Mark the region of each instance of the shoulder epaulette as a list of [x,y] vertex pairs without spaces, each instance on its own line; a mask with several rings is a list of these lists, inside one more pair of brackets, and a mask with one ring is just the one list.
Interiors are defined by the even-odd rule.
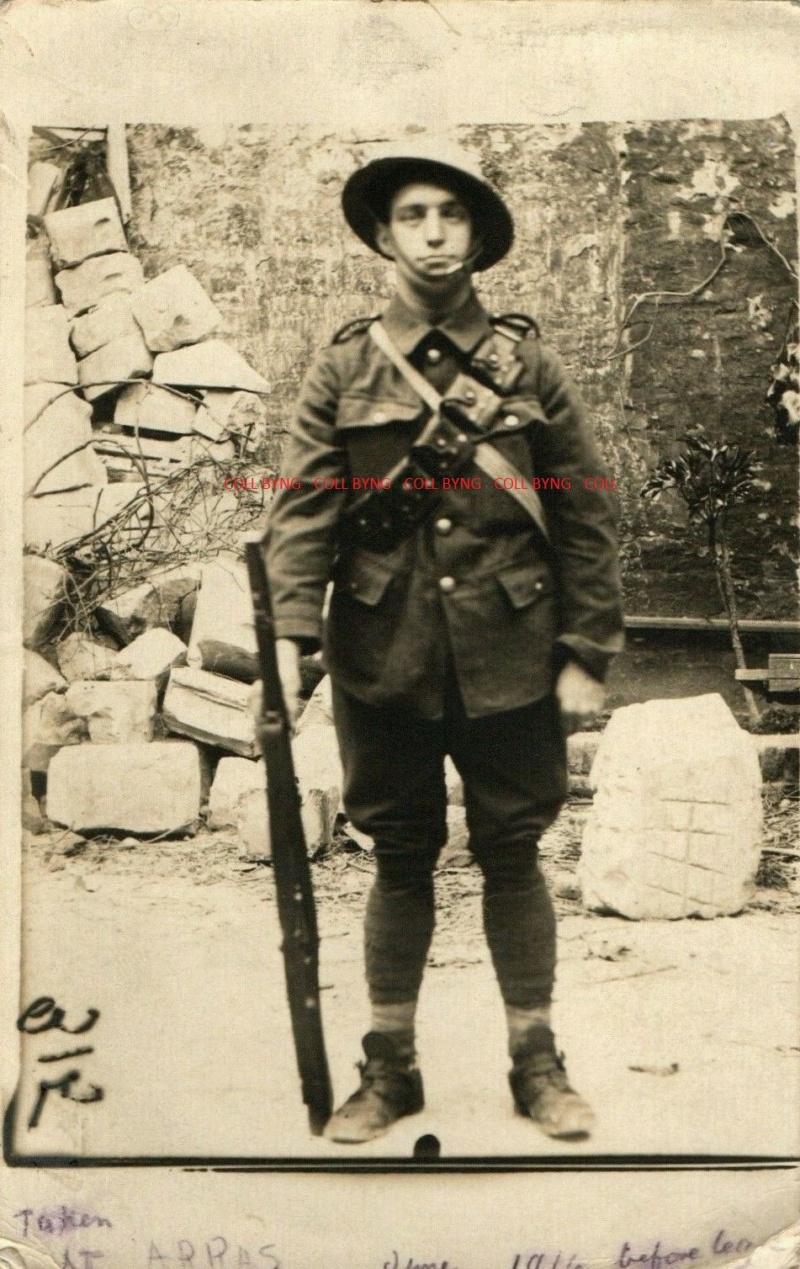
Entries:
[[529,315],[517,312],[511,312],[489,317],[493,327],[519,341],[531,335],[536,338],[540,338],[540,329],[537,322]]
[[365,333],[374,322],[379,319],[377,314],[372,316],[362,317],[353,320],[347,323],[338,330],[334,335],[331,342],[333,344],[339,344],[345,342],[356,335]]

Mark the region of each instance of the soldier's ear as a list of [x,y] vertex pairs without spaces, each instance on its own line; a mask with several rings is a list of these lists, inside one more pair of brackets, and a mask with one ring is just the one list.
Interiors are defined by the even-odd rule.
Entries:
[[377,247],[382,254],[394,260],[394,243],[390,228],[388,225],[378,221],[376,224],[375,239]]

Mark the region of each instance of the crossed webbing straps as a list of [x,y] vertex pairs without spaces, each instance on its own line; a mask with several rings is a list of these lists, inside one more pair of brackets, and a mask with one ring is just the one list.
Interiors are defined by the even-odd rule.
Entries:
[[[472,460],[483,472],[495,481],[512,478],[512,486],[502,490],[516,500],[528,514],[548,542],[550,538],[543,506],[538,494],[530,485],[515,466],[496,448],[486,440],[475,443]],[[444,399],[434,387],[408,360],[394,344],[381,322],[377,320],[370,325],[369,334],[373,341],[395,367],[409,385],[431,410],[434,414],[438,414]]]

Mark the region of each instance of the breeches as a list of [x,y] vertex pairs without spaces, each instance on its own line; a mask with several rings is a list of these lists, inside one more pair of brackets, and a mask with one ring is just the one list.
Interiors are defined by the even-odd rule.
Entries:
[[557,817],[566,793],[566,750],[554,699],[550,696],[523,708],[475,719],[466,717],[454,680],[450,679],[444,717],[434,722],[406,711],[370,706],[333,687],[334,714],[344,770],[344,807],[354,825],[374,839],[378,875],[368,900],[365,928],[366,973],[372,1002],[380,1004],[412,1001],[418,993],[435,923],[433,874],[440,850],[447,839],[444,758],[449,753],[462,779],[470,846],[484,877],[483,910],[485,932],[504,1002],[522,1009],[550,1002],[555,961],[555,923],[552,905],[537,860],[537,838]]

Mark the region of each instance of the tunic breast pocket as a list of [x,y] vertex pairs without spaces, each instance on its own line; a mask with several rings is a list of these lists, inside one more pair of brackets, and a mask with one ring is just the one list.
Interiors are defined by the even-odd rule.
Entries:
[[547,597],[552,597],[554,587],[551,571],[544,563],[537,564],[525,563],[506,568],[497,573],[497,582],[511,606],[514,610],[522,610]]
[[343,438],[348,454],[351,476],[356,479],[381,478],[405,455],[422,428],[427,413],[420,402],[344,395],[339,402],[336,425]]

